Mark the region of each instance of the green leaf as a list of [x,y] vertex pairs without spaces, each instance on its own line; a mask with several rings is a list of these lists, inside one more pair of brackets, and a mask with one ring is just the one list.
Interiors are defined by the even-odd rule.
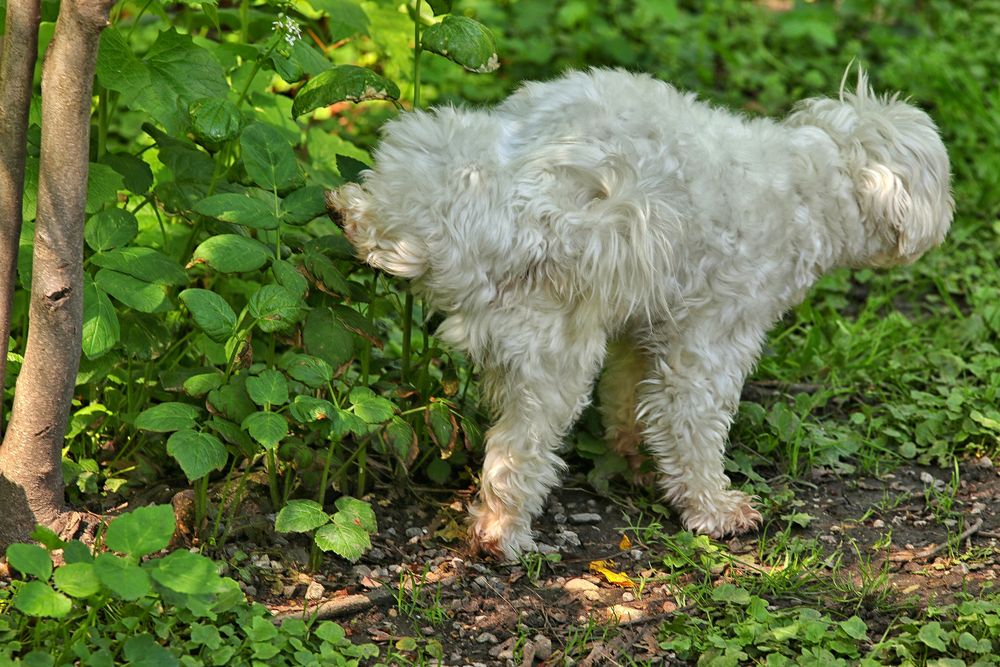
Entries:
[[107,204],[115,201],[119,190],[124,189],[124,182],[122,176],[109,166],[101,163],[90,163],[87,180],[86,213],[95,213],[99,211]]
[[499,66],[496,43],[492,33],[480,23],[467,17],[456,15],[447,15],[440,23],[430,26],[424,30],[421,40],[422,49],[444,56],[471,71],[481,73],[495,71]]
[[350,393],[349,399],[352,404],[354,413],[368,424],[375,424],[387,421],[394,415],[394,405],[388,400],[376,395],[368,387],[355,387]]
[[147,633],[143,633],[129,638],[124,642],[124,653],[130,667],[175,667],[180,664],[170,651],[156,642],[153,636]]
[[140,158],[128,153],[109,153],[101,158],[101,162],[108,165],[123,177],[124,187],[130,192],[141,195],[147,193],[153,182],[153,175],[149,164]]
[[840,622],[839,627],[851,638],[860,641],[867,641],[867,626],[862,619],[855,615],[844,621]]
[[167,443],[167,452],[177,460],[189,481],[200,479],[214,470],[221,470],[225,465],[228,459],[228,454],[223,444],[213,435],[187,429],[178,431],[170,436]]
[[46,584],[40,581],[31,581],[20,586],[13,600],[13,606],[28,616],[39,617],[60,618],[66,616],[71,611],[72,603],[68,597],[56,592]]
[[207,373],[201,373],[192,376],[186,379],[183,384],[183,389],[185,393],[193,397],[201,397],[213,390],[222,386],[225,381],[225,377],[219,370]]
[[304,310],[305,305],[299,297],[280,285],[263,285],[249,299],[248,309],[251,315],[255,318],[257,326],[264,332],[273,332],[288,328],[298,320]]
[[137,565],[125,559],[109,553],[101,553],[94,560],[94,570],[103,585],[108,588],[119,597],[127,601],[137,600],[147,594],[151,588],[150,580],[146,572]]
[[366,33],[369,23],[369,18],[357,0],[310,0],[310,4],[327,14],[329,23],[329,29],[331,33],[331,41],[335,42],[359,34]]
[[[29,534],[30,539],[39,543],[50,552],[56,549],[64,548],[66,544],[52,529],[42,525],[36,525],[35,529]],[[102,405],[87,406],[92,408],[99,414],[108,414]],[[75,412],[74,416],[88,409],[85,407],[80,410]]]
[[324,188],[316,185],[311,185],[299,189],[292,192],[281,201],[281,220],[294,225],[306,224],[317,217],[325,215],[327,210],[324,195]]
[[237,316],[224,298],[212,291],[198,288],[191,288],[180,293],[179,297],[191,314],[197,326],[212,340],[220,343],[228,340],[235,330],[237,323]]
[[426,467],[425,472],[430,480],[440,486],[445,485],[451,476],[451,465],[446,461],[440,458],[435,458],[430,461]]
[[432,11],[435,16],[446,14],[452,11],[452,0],[427,0],[428,5],[431,7]]
[[416,444],[414,430],[407,422],[398,417],[393,417],[391,421],[385,428],[385,437],[387,444],[391,447],[391,451],[395,453],[401,462],[408,463],[410,452]]
[[290,407],[290,413],[295,420],[300,423],[308,423],[323,420],[330,419],[334,412],[334,407],[329,401],[309,396],[297,395]]
[[93,562],[94,558],[89,548],[79,540],[71,540],[65,544],[63,556],[66,563]]
[[53,580],[56,586],[66,594],[76,598],[86,598],[97,594],[101,589],[101,585],[93,566],[91,563],[78,562],[64,565],[56,569],[53,576]]
[[311,500],[291,500],[279,512],[275,520],[275,530],[279,532],[308,532],[330,522],[330,518],[319,503]]
[[271,269],[275,277],[277,284],[285,288],[299,299],[304,299],[308,291],[308,281],[297,269],[294,264],[285,260],[276,260],[272,262]]
[[279,224],[273,209],[260,199],[242,194],[227,193],[213,196],[198,202],[194,208],[196,212],[222,221],[259,229],[277,229]]
[[179,33],[174,27],[159,33],[158,37],[142,59],[135,57],[124,36],[114,27],[103,30],[97,65],[97,78],[103,86],[121,93],[121,103],[126,107],[146,111],[171,134],[180,135],[189,123],[188,107],[191,103],[204,99],[224,99],[229,89],[221,66],[207,50],[195,44],[190,35]]
[[745,589],[730,583],[724,583],[712,590],[712,599],[716,601],[727,602],[737,605],[744,606],[750,602],[750,593]]
[[290,144],[277,129],[263,123],[255,123],[244,130],[240,139],[243,161],[248,175],[258,186],[270,190],[286,190],[300,181],[295,155]]
[[187,429],[195,428],[201,412],[196,406],[187,403],[173,402],[165,402],[146,409],[135,418],[135,427],[142,430],[163,433]]
[[120,328],[118,319],[113,306],[108,296],[95,285],[92,280],[86,280],[84,287],[84,304],[82,338],[82,350],[88,359],[95,359],[102,356],[115,347],[120,338]]
[[303,328],[303,342],[306,350],[309,354],[322,358],[334,367],[339,367],[354,356],[354,336],[333,313],[330,309],[319,307],[309,312]]
[[282,361],[282,368],[293,378],[313,388],[321,387],[333,379],[333,369],[328,363],[321,359],[308,355],[288,355]]
[[138,232],[138,222],[133,214],[121,208],[114,207],[104,210],[90,217],[85,224],[84,237],[87,244],[93,251],[102,252],[127,244],[135,238]]
[[176,262],[160,252],[150,248],[138,246],[133,246],[100,253],[93,255],[91,259],[92,263],[100,267],[114,270],[151,283],[171,285],[185,285],[188,281],[188,276],[182,267]]
[[946,641],[948,638],[948,634],[937,621],[932,621],[922,626],[918,632],[918,636],[919,640],[929,647],[942,652],[947,652],[947,646]]
[[321,526],[315,534],[315,543],[324,551],[331,551],[352,562],[356,562],[366,550],[371,547],[370,534],[359,525],[347,521],[347,523],[331,523]]
[[170,505],[154,505],[138,508],[115,519],[108,527],[105,538],[105,544],[110,549],[138,558],[166,548],[173,536],[176,526],[173,509]]
[[292,108],[292,116],[296,117],[322,107],[342,101],[362,102],[368,100],[386,99],[397,100],[400,95],[399,88],[391,81],[366,68],[352,65],[337,65],[311,79],[297,92]]
[[273,369],[266,369],[255,377],[249,377],[246,382],[246,389],[251,399],[260,406],[273,405],[283,405],[288,401],[289,397],[287,381],[282,373]]
[[236,137],[239,133],[241,126],[241,119],[239,111],[235,105],[224,97],[212,97],[198,100],[190,104],[188,109],[192,133],[198,141],[212,147],[217,146]]
[[46,549],[33,544],[14,543],[9,546],[6,553],[9,564],[22,573],[33,576],[43,581],[47,581],[52,573],[52,558]]
[[150,573],[154,581],[163,586],[176,592],[190,595],[213,592],[219,587],[221,580],[216,564],[209,558],[186,550],[176,550],[157,562],[150,569]]
[[272,451],[288,434],[288,424],[285,418],[278,414],[270,412],[255,412],[242,421],[241,427],[249,433],[251,437],[267,449]]
[[368,532],[373,533],[377,532],[376,515],[369,502],[362,501],[349,496],[342,496],[336,500],[335,505],[338,511],[334,516],[334,521],[339,522],[346,522],[353,523],[360,526]]
[[265,265],[272,254],[271,250],[257,240],[234,234],[222,234],[208,238],[198,246],[194,252],[194,262],[204,262],[214,269],[223,273],[237,273],[255,270]]
[[427,415],[427,419],[431,428],[431,435],[436,444],[443,450],[451,451],[457,436],[458,428],[447,405],[441,402],[434,402],[429,405]]
[[208,402],[212,407],[214,412],[220,413],[226,418],[234,422],[240,422],[247,416],[256,411],[256,406],[250,399],[245,390],[245,378],[241,376],[234,376],[224,385],[218,389],[209,393]]
[[171,303],[167,296],[166,286],[150,283],[110,269],[100,269],[94,276],[95,282],[99,288],[123,304],[140,312],[151,313],[165,312],[171,310]]

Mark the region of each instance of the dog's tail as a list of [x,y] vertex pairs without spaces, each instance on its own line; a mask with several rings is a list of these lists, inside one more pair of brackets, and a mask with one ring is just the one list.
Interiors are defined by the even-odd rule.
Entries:
[[427,271],[429,262],[426,249],[416,243],[388,236],[380,230],[376,211],[369,193],[359,184],[349,183],[336,190],[325,192],[325,200],[330,217],[341,226],[346,237],[354,247],[360,259],[372,266],[397,276],[410,279],[418,278]]

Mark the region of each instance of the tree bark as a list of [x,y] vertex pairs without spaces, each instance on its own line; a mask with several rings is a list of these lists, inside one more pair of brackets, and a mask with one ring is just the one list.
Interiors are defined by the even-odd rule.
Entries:
[[38,44],[39,0],[7,0],[5,34],[0,51],[0,435],[4,420],[4,387],[14,289],[16,285],[17,259],[22,222],[22,204],[26,150],[26,135]]
[[25,539],[38,522],[59,530],[66,518],[61,467],[61,454],[81,352],[83,300],[83,278],[82,263],[92,90],[100,32],[106,25],[113,0],[62,0],[52,42],[46,54],[42,72],[42,127],[38,203],[33,260],[33,278],[25,359],[17,381],[11,419],[0,450],[0,506],[6,514],[0,524],[0,546]]

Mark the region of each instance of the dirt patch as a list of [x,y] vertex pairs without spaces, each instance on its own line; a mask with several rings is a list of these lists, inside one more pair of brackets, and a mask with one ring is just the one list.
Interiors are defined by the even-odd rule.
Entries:
[[[384,653],[427,658],[441,654],[445,665],[508,665],[561,664],[567,655],[584,665],[613,664],[615,654],[651,664],[671,664],[671,657],[658,648],[659,621],[687,611],[674,595],[690,576],[704,577],[704,571],[687,573],[668,558],[662,541],[644,542],[645,531],[630,528],[649,524],[651,518],[578,488],[564,488],[555,494],[537,525],[539,546],[549,557],[533,556],[518,564],[505,564],[468,557],[458,503],[378,503],[379,532],[372,549],[356,566],[326,558],[321,574],[294,574],[295,562],[305,562],[305,546],[285,543],[273,559],[258,554],[249,574],[257,578],[249,593],[263,600],[278,614],[301,613],[304,607],[336,619],[359,641],[375,641]],[[773,547],[775,531],[819,551],[829,566],[814,568],[817,577],[835,576],[883,601],[913,597],[924,603],[946,604],[962,593],[978,593],[1000,574],[1000,516],[997,512],[1000,478],[988,459],[962,465],[957,478],[948,470],[905,466],[881,477],[841,478],[821,472],[796,489],[796,521],[808,525],[788,530],[789,521],[773,517],[764,535],[734,539],[723,546],[738,559],[711,573],[718,583],[741,571],[773,570],[778,566],[760,557]],[[675,518],[654,516],[662,524],[656,535],[671,535],[680,529]],[[860,612],[874,629],[880,625],[878,601]]]

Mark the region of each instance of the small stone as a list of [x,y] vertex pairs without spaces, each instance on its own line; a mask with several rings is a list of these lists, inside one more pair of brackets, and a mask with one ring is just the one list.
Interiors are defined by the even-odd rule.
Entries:
[[411,527],[406,529],[405,536],[410,539],[418,537],[422,537],[424,534],[424,529],[419,527]]
[[243,590],[247,596],[251,598],[255,598],[258,594],[257,588],[253,585],[247,584]]
[[372,547],[365,555],[367,560],[378,561],[383,561],[386,557],[385,551],[378,547]]
[[423,634],[426,636],[431,636],[435,634],[436,630],[431,626],[425,626],[421,628],[422,635]]
[[567,580],[563,586],[564,589],[569,592],[575,592],[598,591],[599,587],[591,581],[578,577]]
[[566,515],[562,513],[558,513],[553,516],[554,523],[561,525],[566,523],[567,519]]
[[875,519],[872,524],[872,527],[877,529],[882,528],[885,526],[885,522],[881,519]]
[[645,616],[645,611],[622,605],[615,605],[608,608],[607,613],[609,619],[619,622],[626,622],[636,620]]
[[635,600],[635,598],[633,594],[629,592],[624,592],[622,596],[622,601],[625,602],[631,602]]
[[602,516],[594,512],[583,512],[569,515],[568,519],[571,523],[578,524],[596,524],[602,522]]
[[536,634],[531,640],[534,645],[535,653],[535,658],[544,661],[551,657],[552,651],[552,641],[542,634]]
[[544,555],[555,553],[559,553],[559,549],[558,547],[541,542],[537,542],[535,547],[538,552]]
[[491,633],[487,632],[483,632],[476,637],[475,641],[480,644],[484,644],[488,643],[493,644],[497,643],[498,641],[497,637]]
[[633,549],[629,552],[633,560],[637,561],[641,559],[643,555],[642,549]]
[[364,565],[357,565],[353,567],[352,566],[351,570],[353,577],[358,580],[364,579],[365,577],[369,577],[372,573],[372,569]]
[[285,585],[282,589],[282,596],[285,598],[289,598],[294,597],[297,586],[293,585]]
[[506,660],[513,659],[513,651],[515,644],[516,637],[511,637],[506,640],[498,644],[489,650],[489,655],[500,660]]
[[482,590],[486,590],[489,585],[487,578],[483,575],[479,575],[473,580],[473,584]]
[[575,547],[581,547],[581,542],[577,533],[569,530],[562,530],[556,536],[558,542],[565,544]]
[[305,600],[317,600],[323,597],[325,590],[323,586],[318,582],[314,581],[309,584],[305,593]]

